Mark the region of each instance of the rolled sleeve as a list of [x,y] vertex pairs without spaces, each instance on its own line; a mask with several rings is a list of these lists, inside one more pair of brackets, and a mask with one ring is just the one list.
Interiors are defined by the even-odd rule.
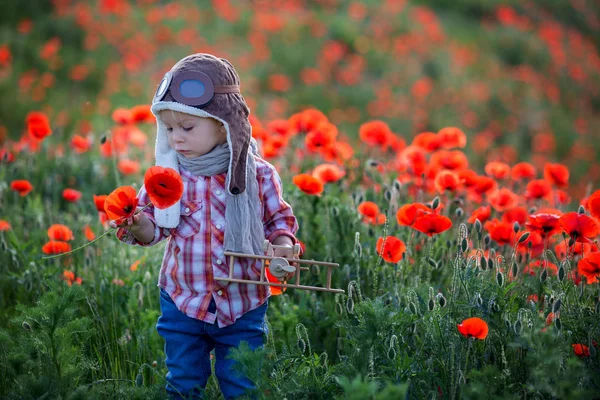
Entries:
[[262,179],[262,198],[264,210],[263,219],[265,238],[272,242],[276,237],[284,235],[290,237],[294,243],[300,243],[295,235],[298,230],[297,220],[293,213],[292,207],[288,203],[283,200],[281,179],[274,167],[269,165]]
[[154,207],[151,203],[144,187],[142,187],[138,193],[138,209],[150,204],[149,206],[142,211],[153,224],[154,226],[154,236],[153,240],[147,243],[141,242],[135,238],[135,236],[125,228],[121,228],[117,229],[116,234],[117,238],[124,243],[139,246],[150,246],[155,245],[166,238],[170,234],[168,229],[159,227],[156,223],[154,216]]

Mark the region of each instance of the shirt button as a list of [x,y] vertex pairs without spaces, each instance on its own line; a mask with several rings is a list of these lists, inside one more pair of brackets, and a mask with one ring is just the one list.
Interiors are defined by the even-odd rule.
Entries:
[[186,207],[184,211],[187,213],[191,212],[190,211],[190,208],[188,207]]
[[221,190],[216,190],[216,192],[215,192],[217,196],[219,196],[223,193],[222,192]]
[[223,264],[221,263],[223,262],[219,259],[215,262],[219,265]]
[[222,294],[222,290],[220,290],[216,293],[220,296],[222,296],[223,292]]
[[216,228],[220,230],[222,227],[219,223],[218,225],[217,223]]

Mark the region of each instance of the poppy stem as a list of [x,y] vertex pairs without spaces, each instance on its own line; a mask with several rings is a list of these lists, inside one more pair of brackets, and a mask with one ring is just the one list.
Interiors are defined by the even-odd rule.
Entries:
[[[75,252],[90,245],[99,240],[105,236],[112,233],[116,231],[119,227],[115,228],[112,228],[93,240],[86,243],[78,247],[67,252],[52,255],[48,256],[43,256],[42,259],[52,259],[64,256]],[[148,203],[143,207],[136,211],[133,216],[137,215],[153,203]]]

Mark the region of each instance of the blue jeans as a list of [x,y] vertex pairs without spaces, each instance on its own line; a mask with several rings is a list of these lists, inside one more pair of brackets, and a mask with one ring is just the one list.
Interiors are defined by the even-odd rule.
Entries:
[[[187,397],[202,398],[198,388],[205,388],[211,373],[210,351],[215,350],[215,372],[221,391],[226,399],[235,398],[245,394],[248,389],[253,389],[255,385],[247,378],[241,375],[232,369],[236,362],[226,358],[230,349],[238,347],[242,341],[246,341],[252,349],[263,347],[266,331],[264,322],[268,301],[243,315],[234,324],[219,329],[217,322],[210,324],[190,317],[178,310],[168,293],[160,288],[160,301],[162,314],[157,323],[157,331],[165,340],[166,363],[168,370],[166,377],[168,383],[166,387],[168,394],[174,398],[180,398],[179,393]],[[209,311],[214,312],[216,307],[214,300],[209,307]]]

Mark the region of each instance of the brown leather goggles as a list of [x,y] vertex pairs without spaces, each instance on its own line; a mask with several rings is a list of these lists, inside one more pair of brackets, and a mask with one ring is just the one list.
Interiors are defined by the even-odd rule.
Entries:
[[162,101],[169,92],[175,101],[190,106],[199,107],[209,104],[215,94],[240,93],[240,89],[239,85],[214,85],[210,77],[206,74],[202,72],[188,71],[178,74],[176,78],[173,78],[173,74],[169,71],[165,75],[160,83],[153,99],[152,104]]

